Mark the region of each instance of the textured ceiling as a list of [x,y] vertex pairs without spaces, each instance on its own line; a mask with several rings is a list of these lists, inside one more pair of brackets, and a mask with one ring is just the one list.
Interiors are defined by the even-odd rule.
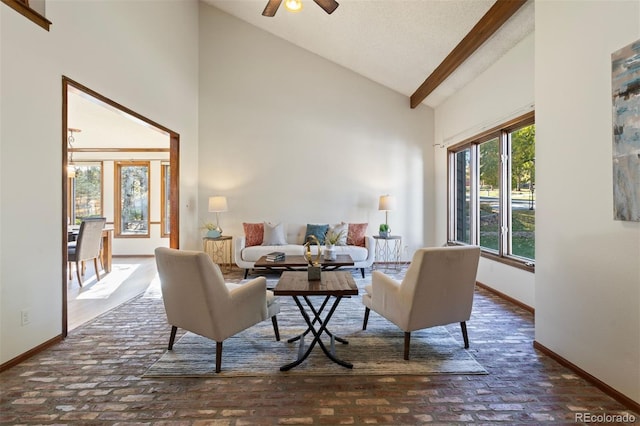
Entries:
[[[287,11],[281,6],[274,18],[270,18],[260,15],[268,0],[202,0],[240,19],[353,71],[408,97],[415,91],[491,7],[495,0],[339,0],[340,6],[329,16],[311,0],[303,0],[304,7],[301,12],[294,14]],[[534,30],[534,0],[529,0],[515,15],[454,73],[422,102],[427,105],[434,107],[472,80],[527,35]]]

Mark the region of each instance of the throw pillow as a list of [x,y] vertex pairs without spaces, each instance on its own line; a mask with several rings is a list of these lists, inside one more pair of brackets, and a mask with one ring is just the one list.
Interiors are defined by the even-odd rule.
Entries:
[[325,243],[325,234],[329,228],[329,224],[307,224],[304,242],[306,243],[309,236],[314,235],[318,240],[321,245]]
[[339,235],[339,239],[335,244],[341,246],[347,245],[348,228],[348,224],[344,223],[337,224],[330,226],[327,232],[327,236],[331,234],[335,236]]
[[264,235],[262,244],[263,246],[272,245],[286,245],[287,243],[284,232],[284,227],[282,223],[272,224],[265,222],[264,225]]
[[243,223],[244,231],[246,239],[245,244],[246,247],[262,245],[264,234],[264,223]]
[[369,223],[349,223],[348,226],[347,244],[352,245],[364,247],[365,245],[365,240],[366,230]]

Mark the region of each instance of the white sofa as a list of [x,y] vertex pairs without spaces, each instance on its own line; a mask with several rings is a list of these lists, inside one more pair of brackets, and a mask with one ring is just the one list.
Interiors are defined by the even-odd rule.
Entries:
[[[304,255],[304,240],[306,232],[306,224],[283,224],[287,244],[283,245],[259,245],[246,247],[246,236],[241,236],[235,237],[234,248],[235,246],[235,263],[241,268],[245,269],[245,279],[250,270],[254,268],[255,262],[262,256],[275,251],[283,252],[287,255]],[[365,247],[350,245],[336,245],[335,248],[338,255],[345,254],[349,254],[354,262],[354,268],[360,269],[363,279],[365,276],[365,268],[371,267],[375,258],[375,239],[371,236],[365,236]],[[313,247],[312,253],[317,253],[316,248]],[[324,252],[325,247],[321,245],[321,252]]]

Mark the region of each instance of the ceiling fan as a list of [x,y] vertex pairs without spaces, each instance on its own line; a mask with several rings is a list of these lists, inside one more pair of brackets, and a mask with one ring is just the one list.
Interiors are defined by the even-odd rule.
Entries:
[[[269,0],[262,14],[263,16],[272,17],[274,16],[283,0]],[[314,2],[320,6],[326,13],[331,14],[340,4],[335,0],[314,0]]]

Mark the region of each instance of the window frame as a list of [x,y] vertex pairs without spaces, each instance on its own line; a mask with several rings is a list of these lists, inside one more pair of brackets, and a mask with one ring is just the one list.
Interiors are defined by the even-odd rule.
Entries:
[[[505,264],[532,272],[535,272],[535,260],[512,254],[512,220],[511,187],[511,143],[509,135],[513,132],[525,127],[535,124],[535,111],[531,111],[451,146],[447,150],[447,194],[448,198],[447,229],[447,239],[449,245],[462,245],[467,244],[456,239],[457,220],[456,199],[457,192],[456,183],[456,154],[469,149],[470,155],[470,224],[469,222],[471,244],[480,246],[482,255],[482,256]],[[493,250],[479,245],[480,241],[480,177],[479,162],[480,144],[497,138],[499,142],[500,169],[499,176],[500,193],[499,198],[499,249],[497,253]]]
[[[135,161],[114,161],[114,197],[115,201],[114,210],[114,224],[115,232],[114,237],[121,238],[151,238],[150,204],[151,190],[151,162],[149,161],[133,160]],[[122,194],[121,167],[144,166],[147,168],[147,216],[146,220],[147,224],[147,232],[144,234],[122,234]]]
[[[169,212],[170,214],[170,208],[169,204],[171,199],[166,197],[170,197],[170,163],[162,161],[160,164],[161,172],[161,238],[168,238],[171,234]],[[165,231],[169,228],[168,232]]]

